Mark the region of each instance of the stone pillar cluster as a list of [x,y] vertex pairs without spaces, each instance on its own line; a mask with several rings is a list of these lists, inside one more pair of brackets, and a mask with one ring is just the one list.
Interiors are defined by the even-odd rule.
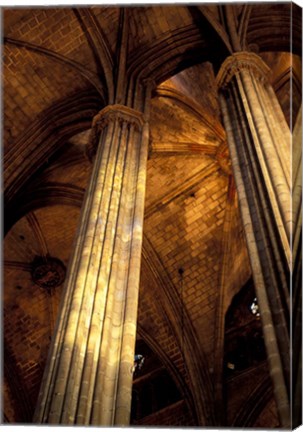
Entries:
[[[107,106],[94,118],[91,144],[88,148],[88,156],[95,161],[85,198],[56,328],[38,399],[34,422],[65,425],[128,426],[130,417],[132,378],[136,332],[143,226],[146,168],[148,152],[149,126],[143,113],[127,106],[117,104]],[[294,186],[295,192],[295,222],[291,206],[291,135],[279,104],[268,79],[269,69],[255,53],[237,52],[225,60],[217,76],[220,100],[239,203],[262,322],[266,349],[281,426],[290,427],[290,340],[289,336],[290,318],[290,282],[291,259],[290,238],[301,220],[300,207],[301,178],[298,174]],[[226,230],[230,230],[233,213],[229,213],[225,225]],[[228,270],[225,264],[224,277],[228,277]]]
[[239,202],[258,302],[259,304],[268,359],[281,425],[285,427],[289,427],[289,390],[290,370],[289,325],[290,316],[289,303],[290,260],[291,210],[290,175],[291,135],[276,97],[268,79],[269,70],[260,57],[253,53],[239,52],[227,58],[222,65],[217,77],[224,124],[226,131]]
[[109,105],[100,112],[94,120],[94,132],[99,141],[92,174],[84,202],[79,226],[60,311],[59,318],[43,380],[34,419],[35,423],[93,425],[129,425],[132,379],[132,369],[134,358],[143,222],[146,167],[148,148],[148,126],[142,113],[122,105]]

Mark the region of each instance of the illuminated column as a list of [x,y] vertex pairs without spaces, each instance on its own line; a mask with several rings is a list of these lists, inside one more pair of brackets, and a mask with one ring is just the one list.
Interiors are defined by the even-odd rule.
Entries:
[[148,125],[142,113],[122,105],[110,105],[103,109],[94,120],[94,133],[100,137],[92,175],[84,201],[79,230],[66,284],[53,343],[43,379],[34,420],[36,423],[94,425],[129,425],[132,379],[132,369],[134,358],[142,237],[146,167],[148,148]]
[[267,78],[270,70],[256,54],[245,52],[239,52],[226,59],[217,76],[223,119],[226,131],[239,202],[256,292],[260,309],[267,354],[281,425],[289,428],[289,382],[290,378],[289,323],[290,234],[291,230],[290,167],[290,150],[291,136],[279,104]]

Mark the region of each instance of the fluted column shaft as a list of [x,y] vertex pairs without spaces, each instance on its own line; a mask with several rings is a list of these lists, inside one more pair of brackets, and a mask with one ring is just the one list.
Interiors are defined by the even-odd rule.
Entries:
[[259,304],[268,359],[281,425],[289,428],[289,382],[290,378],[289,337],[289,292],[291,213],[290,178],[290,133],[274,93],[267,79],[269,69],[258,56],[252,53],[241,52],[234,54],[225,60],[216,79],[220,90],[220,100],[239,200],[239,204],[246,238],[256,292]]
[[83,205],[80,225],[59,314],[59,319],[41,388],[34,421],[38,423],[96,425],[129,425],[132,379],[132,370],[136,330],[145,188],[146,165],[148,149],[148,127],[142,113],[121,105],[111,105],[102,110],[94,120],[94,134],[100,137],[91,178]]

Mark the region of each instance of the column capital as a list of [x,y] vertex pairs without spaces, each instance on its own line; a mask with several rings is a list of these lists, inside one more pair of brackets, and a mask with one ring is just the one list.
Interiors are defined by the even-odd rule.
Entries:
[[218,88],[222,88],[226,87],[232,78],[237,74],[244,70],[248,70],[250,71],[261,79],[266,79],[269,75],[270,69],[258,55],[252,52],[243,51],[235,53],[225,59],[217,75],[216,80]]
[[94,117],[92,127],[95,128],[99,131],[111,121],[116,120],[123,121],[121,122],[126,122],[135,126],[139,130],[141,129],[144,123],[144,117],[143,113],[127,106],[118,104],[109,105],[104,108]]
[[144,114],[141,112],[129,107],[123,105],[117,104],[113,104],[105,107],[93,118],[91,132],[88,144],[86,149],[86,153],[88,157],[91,162],[95,155],[101,130],[108,125],[111,121],[117,120],[122,123],[125,122],[129,125],[133,125],[137,130],[141,131],[144,123]]

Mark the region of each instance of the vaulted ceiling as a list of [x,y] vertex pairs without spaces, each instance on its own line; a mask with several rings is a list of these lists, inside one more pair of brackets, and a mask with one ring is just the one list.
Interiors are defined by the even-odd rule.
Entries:
[[[231,51],[231,43],[225,26],[223,9],[221,5],[195,6],[153,6],[128,8],[129,41],[127,59],[127,72],[130,84],[139,79],[151,79],[154,84],[150,120],[150,151],[147,167],[147,182],[138,323],[138,337],[147,343],[174,379],[182,397],[187,400],[186,415],[197,425],[203,416],[207,425],[214,422],[215,412],[204,407],[213,406],[215,370],[222,357],[216,346],[220,323],[233,297],[250,278],[250,268],[228,153],[225,132],[221,119],[215,76],[222,61]],[[80,209],[92,167],[85,154],[93,116],[112,100],[114,73],[120,48],[121,8],[117,7],[4,9],[3,111],[4,115],[4,199],[5,209],[4,276],[5,414],[7,421],[31,421],[37,395],[56,318],[66,270],[80,217]],[[290,75],[295,86],[299,87],[301,74],[299,53],[300,23],[294,15],[294,56],[289,55],[290,4],[267,4],[257,5],[237,4],[234,9],[243,48],[257,51],[272,70],[271,81],[289,124],[290,120]],[[39,272],[50,256],[58,278],[49,286]],[[223,266],[228,267],[229,283],[225,284],[226,303],[220,306]],[[295,114],[301,102],[299,93],[292,99]],[[243,400],[237,400],[233,408],[235,413],[243,404]],[[256,386],[261,384],[265,376],[258,376]],[[263,423],[266,427],[268,419],[264,413]]]

